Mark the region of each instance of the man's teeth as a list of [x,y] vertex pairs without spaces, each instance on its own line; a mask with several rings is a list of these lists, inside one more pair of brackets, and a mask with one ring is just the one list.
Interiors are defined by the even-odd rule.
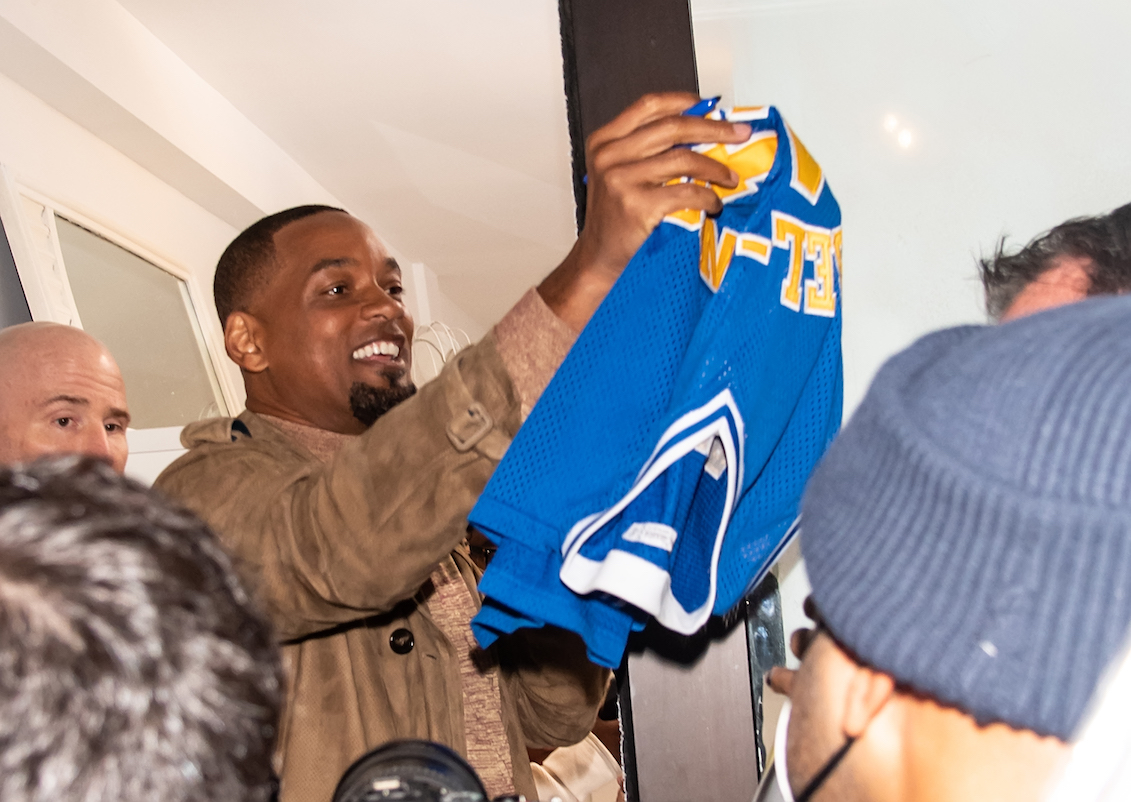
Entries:
[[354,359],[363,359],[377,355],[389,356],[393,358],[398,358],[400,351],[400,347],[391,342],[379,341],[370,343],[355,350],[352,355]]

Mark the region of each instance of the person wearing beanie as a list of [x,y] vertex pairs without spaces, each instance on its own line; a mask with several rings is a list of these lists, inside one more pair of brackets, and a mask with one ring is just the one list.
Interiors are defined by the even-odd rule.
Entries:
[[796,675],[789,678],[792,711],[779,764],[796,801],[1042,800],[1067,759],[1069,747],[1105,670],[1124,644],[1131,618],[1131,298],[1096,298],[998,326],[954,328],[928,335],[885,364],[865,399],[812,476],[802,504],[802,549],[813,589],[810,608],[819,622]]

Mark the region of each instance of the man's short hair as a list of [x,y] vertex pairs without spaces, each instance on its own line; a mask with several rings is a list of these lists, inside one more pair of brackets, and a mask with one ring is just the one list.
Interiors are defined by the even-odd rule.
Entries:
[[8,802],[66,800],[130,802],[232,800],[267,801],[277,789],[272,760],[282,689],[281,662],[271,627],[253,605],[216,538],[199,519],[92,459],[71,456],[0,469],[0,798]]
[[214,300],[222,327],[232,312],[245,310],[254,291],[265,284],[268,277],[268,270],[275,257],[274,235],[286,225],[309,216],[324,212],[345,212],[340,208],[323,205],[305,205],[292,208],[264,217],[244,230],[230,243],[221,256],[217,266],[213,282]]
[[993,257],[979,259],[979,271],[985,292],[986,308],[992,318],[999,319],[1021,291],[1042,274],[1053,267],[1056,260],[1063,257],[1085,258],[1090,260],[1088,295],[1119,294],[1131,291],[1131,203],[1104,215],[1071,219],[1038,236],[1018,251],[1007,254],[1004,237],[998,241]]

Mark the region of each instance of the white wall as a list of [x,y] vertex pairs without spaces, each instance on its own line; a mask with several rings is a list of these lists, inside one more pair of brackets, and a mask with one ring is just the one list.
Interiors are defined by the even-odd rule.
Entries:
[[147,170],[0,73],[0,160],[20,183],[120,232],[140,245],[182,265],[210,271],[222,250],[238,230],[192,201]]
[[[190,272],[202,288],[208,288],[218,255],[237,231],[233,226],[214,215],[7,77],[0,73],[0,162],[18,183],[118,233],[127,240]],[[214,326],[214,335],[218,335],[219,325],[208,318],[201,323]],[[238,373],[231,372],[228,379],[238,384]]]
[[[846,412],[855,407],[881,361],[925,332],[944,326],[984,320],[974,257],[991,251],[998,237],[1007,233],[1017,245],[1068,217],[1102,212],[1131,199],[1131,103],[1131,59],[1127,59],[1125,38],[1131,27],[1131,4],[1119,0],[933,0],[911,3],[894,0],[692,0],[703,93],[721,92],[741,104],[776,103],[824,168],[843,210]],[[910,145],[902,148],[897,137],[906,129]],[[884,125],[890,116],[897,122],[892,132]]]
[[0,0],[0,66],[10,77],[237,228],[242,228],[264,213],[306,202],[332,202],[334,197],[115,0],[37,0]]
[[487,331],[487,327],[462,308],[459,303],[441,289],[439,277],[428,265],[422,263],[402,264],[402,269],[409,309],[414,319],[417,329],[432,322],[441,322],[468,335],[471,342],[479,340]]
[[[691,0],[702,94],[723,94],[728,104],[776,104],[825,169],[844,216],[843,292],[846,417],[857,406],[881,362],[925,333],[944,326],[986,322],[974,258],[991,252],[1003,234],[1016,246],[1069,217],[1100,213],[1131,200],[1131,102],[1131,59],[1127,59],[1125,39],[1131,28],[1131,4],[1120,0],[925,0]],[[795,547],[780,564],[786,632],[806,623],[800,606],[810,587]],[[767,699],[767,732],[772,732],[778,701]]]

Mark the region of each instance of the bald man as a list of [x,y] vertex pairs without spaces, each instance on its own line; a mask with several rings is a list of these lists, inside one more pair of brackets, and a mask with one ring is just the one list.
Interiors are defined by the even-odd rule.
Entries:
[[130,420],[123,379],[115,360],[101,343],[77,328],[53,323],[32,322],[0,330],[0,437],[0,464],[24,462],[49,454],[78,453],[90,455],[106,461],[119,473],[123,472],[128,454],[126,430]]

